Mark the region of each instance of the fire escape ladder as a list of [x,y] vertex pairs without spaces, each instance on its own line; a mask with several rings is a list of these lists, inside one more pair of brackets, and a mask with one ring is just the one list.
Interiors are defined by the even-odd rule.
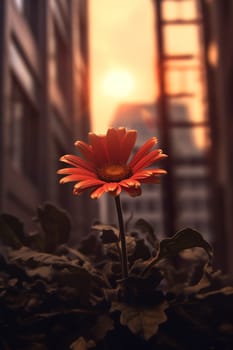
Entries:
[[[196,78],[195,79],[203,88],[204,69],[202,53],[197,43],[202,29],[202,19],[198,8],[194,11],[187,12],[187,6],[192,5],[193,10],[199,1],[193,0],[153,0],[155,8],[155,29],[157,45],[157,78],[159,92],[158,101],[161,146],[168,155],[166,162],[168,173],[163,180],[163,185],[164,227],[166,235],[172,235],[180,226],[183,223],[177,210],[182,211],[183,201],[181,193],[186,193],[186,201],[188,191],[184,187],[184,183],[190,183],[192,175],[192,170],[196,166],[205,167],[206,161],[205,154],[198,154],[198,150],[188,149],[189,145],[185,143],[185,135],[194,135],[194,132],[198,127],[203,130],[208,127],[206,112],[204,108],[197,117],[191,106],[197,106],[197,100],[201,107],[205,95],[205,91],[200,92],[199,87],[191,83],[193,74]],[[188,37],[189,33],[196,33],[195,37]],[[189,215],[185,208],[182,213]],[[184,36],[184,44],[181,40],[181,35]],[[182,173],[182,169],[188,170]],[[185,151],[185,145],[188,147]]]

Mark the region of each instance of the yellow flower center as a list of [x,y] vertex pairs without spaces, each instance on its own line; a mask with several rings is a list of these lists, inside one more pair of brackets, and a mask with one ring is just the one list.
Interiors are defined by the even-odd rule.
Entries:
[[102,167],[97,170],[98,177],[102,180],[108,182],[118,182],[122,180],[131,176],[131,172],[130,168],[126,165],[114,164],[110,164],[112,165],[106,165]]

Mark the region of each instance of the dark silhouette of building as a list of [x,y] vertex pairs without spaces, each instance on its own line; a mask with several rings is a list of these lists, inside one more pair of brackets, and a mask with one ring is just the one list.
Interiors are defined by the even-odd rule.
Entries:
[[51,201],[70,212],[73,220],[74,227],[83,230],[89,227],[92,214],[90,202],[85,195],[78,199],[72,195],[72,185],[64,186],[58,185],[59,177],[55,171],[65,165],[57,160],[62,155],[75,152],[73,144],[76,139],[85,139],[90,128],[88,85],[88,7],[88,1],[84,0],[52,0],[0,0],[0,164],[0,210],[19,216],[29,229],[31,225],[31,218],[35,213],[36,207],[44,201]]

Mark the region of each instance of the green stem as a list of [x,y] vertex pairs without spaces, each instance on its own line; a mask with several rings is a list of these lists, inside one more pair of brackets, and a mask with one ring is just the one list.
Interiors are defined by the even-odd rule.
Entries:
[[117,211],[119,226],[120,233],[121,249],[121,256],[122,272],[122,276],[124,280],[128,278],[128,266],[127,251],[126,244],[125,231],[123,219],[122,211],[121,207],[120,196],[116,196],[115,198],[115,202]]

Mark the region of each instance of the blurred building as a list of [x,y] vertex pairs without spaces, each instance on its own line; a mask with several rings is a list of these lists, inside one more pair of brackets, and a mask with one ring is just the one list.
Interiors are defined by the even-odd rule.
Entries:
[[70,212],[74,223],[74,227],[84,230],[93,218],[90,201],[84,195],[78,199],[72,196],[72,185],[64,186],[58,185],[59,177],[55,172],[65,164],[58,161],[61,155],[75,152],[73,144],[76,139],[85,138],[90,128],[88,86],[88,25],[87,10],[88,0],[0,0],[0,7],[0,155],[0,211],[11,213],[20,217],[27,227],[31,228],[31,218],[35,213],[36,207],[44,201],[51,201]]
[[208,1],[201,0],[200,3],[204,21],[204,49],[208,81],[208,98],[212,132],[214,141],[213,144],[212,167],[214,182],[214,222],[218,239],[216,251],[224,269],[233,273],[233,173],[233,101],[232,97],[233,83],[233,43],[232,39],[233,31],[233,2],[229,0],[220,1],[216,0]]
[[[169,156],[167,163],[168,173],[164,181],[164,194],[163,199],[165,216],[165,232],[173,232],[185,226],[190,226],[200,231],[211,242],[215,242],[215,236],[212,230],[211,189],[209,151],[211,147],[210,124],[208,112],[206,105],[206,86],[204,56],[202,51],[203,35],[203,23],[198,1],[194,0],[154,0],[155,10],[155,36],[157,51],[157,57],[156,76],[159,88],[158,105],[158,118],[160,122],[162,147]],[[177,104],[186,108],[187,113],[181,113],[173,107]]]
[[[193,213],[200,209],[203,213],[207,209],[211,215],[211,233],[216,265],[226,271],[233,272],[233,187],[232,183],[233,173],[233,146],[232,142],[233,128],[232,118],[233,108],[232,96],[233,76],[233,47],[231,37],[233,30],[233,1],[203,0],[153,0],[155,12],[155,36],[158,55],[156,70],[156,76],[159,86],[159,96],[158,101],[161,126],[161,141],[164,149],[170,156],[168,162],[168,175],[165,180],[167,191],[165,200],[167,217],[167,228],[176,226],[176,221],[178,209],[177,202],[181,202],[185,214],[187,208],[192,203],[184,198],[184,193],[180,184],[180,178],[185,176],[190,189],[197,194],[196,185],[197,181],[208,184],[205,208],[198,201],[193,208]],[[182,150],[177,148],[180,137],[186,138],[186,145],[188,145],[190,131],[195,138],[196,143],[202,153],[201,157],[189,152],[187,147]],[[178,115],[174,116],[170,103],[175,101],[181,101],[190,110],[190,118],[188,122]],[[197,174],[201,175],[202,179],[198,179]]]

